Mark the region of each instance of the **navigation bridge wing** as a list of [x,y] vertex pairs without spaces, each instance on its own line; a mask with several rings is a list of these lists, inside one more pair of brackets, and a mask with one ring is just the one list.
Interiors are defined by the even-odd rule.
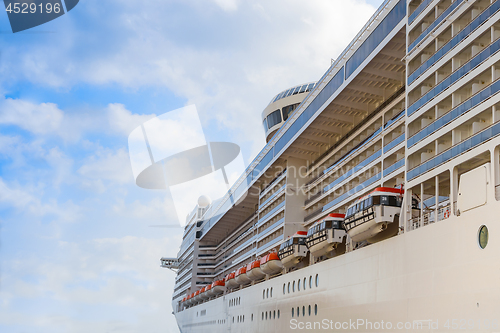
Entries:
[[175,269],[179,269],[180,263],[181,262],[177,259],[179,258],[164,258],[164,257],[160,259],[161,261],[161,267],[171,269],[171,270]]

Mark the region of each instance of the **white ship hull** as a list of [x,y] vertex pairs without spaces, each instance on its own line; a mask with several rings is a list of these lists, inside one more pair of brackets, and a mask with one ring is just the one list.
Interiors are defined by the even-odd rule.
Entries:
[[[181,332],[290,332],[298,323],[317,322],[349,323],[356,322],[387,323],[409,325],[423,325],[419,332],[433,332],[450,331],[443,326],[454,323],[474,325],[472,330],[468,325],[466,331],[483,332],[492,332],[491,325],[496,320],[497,326],[500,309],[500,262],[498,258],[500,243],[496,237],[491,238],[487,248],[481,250],[477,242],[478,228],[483,224],[487,224],[491,235],[500,235],[500,223],[496,217],[500,209],[500,203],[491,201],[488,205],[463,214],[380,242],[225,295],[175,314]],[[295,287],[295,292],[288,293],[288,283],[300,281],[302,285],[306,279],[306,289]],[[371,331],[361,324],[351,331],[362,332]],[[263,297],[263,291],[273,288],[272,297]],[[239,298],[239,305],[229,307],[229,301]],[[314,327],[307,332],[321,332],[326,328]],[[319,287],[314,286],[316,274],[319,280]],[[314,315],[314,307],[317,303],[318,313]],[[308,286],[312,277],[312,289]],[[300,316],[295,315],[298,307]],[[301,314],[304,306],[306,315]],[[485,328],[489,321],[490,329]],[[292,307],[295,313],[292,319]],[[278,309],[281,315],[277,319]]]

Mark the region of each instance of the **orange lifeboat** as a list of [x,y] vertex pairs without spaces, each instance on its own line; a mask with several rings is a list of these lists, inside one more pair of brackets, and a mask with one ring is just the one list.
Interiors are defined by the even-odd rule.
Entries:
[[251,281],[246,274],[247,268],[245,265],[237,270],[235,275],[235,279],[238,284],[243,285],[250,283]]
[[206,292],[205,292],[208,298],[213,296],[214,295],[212,289],[212,284],[208,285],[206,287]]
[[231,289],[239,286],[235,279],[235,272],[231,272],[233,273],[229,273],[225,278],[225,285],[229,288]]
[[274,252],[272,252],[260,259],[260,267],[263,273],[271,275],[280,272],[283,268],[283,266],[280,259],[279,258],[278,254]]
[[194,303],[198,303],[201,299],[200,298],[200,294],[201,290],[197,290],[194,294],[194,295],[193,299]]
[[225,288],[225,284],[224,280],[220,280],[213,282],[211,286],[211,290],[214,295],[222,294],[223,293]]
[[206,286],[202,288],[200,292],[200,299],[202,299],[203,300],[208,298],[209,297],[206,291],[207,291],[207,286]]
[[193,298],[193,294],[189,294],[186,298],[186,303],[187,305],[191,305],[193,303],[192,296]]
[[253,281],[258,280],[264,278],[266,274],[261,270],[260,265],[260,260],[256,260],[248,264],[246,268],[246,273],[249,279]]

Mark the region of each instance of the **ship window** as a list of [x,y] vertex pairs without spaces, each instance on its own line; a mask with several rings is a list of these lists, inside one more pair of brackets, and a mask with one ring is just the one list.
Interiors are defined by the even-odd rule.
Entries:
[[267,124],[267,118],[265,118],[263,122],[264,131],[267,132],[268,129]]
[[270,296],[272,299],[272,295],[273,289],[271,286],[270,292]]
[[310,276],[309,283],[309,288],[312,288],[312,276]]
[[315,304],[314,309],[315,315],[317,315],[317,309],[318,311],[317,307],[317,304]]
[[305,306],[303,306],[302,311],[302,315],[305,316]]
[[298,279],[297,284],[298,291],[300,291],[301,286],[300,279],[299,281]]
[[389,205],[389,200],[387,196],[380,196],[382,206],[383,205]]
[[300,315],[300,309],[301,308],[297,307],[297,317],[301,316]]
[[294,309],[293,307],[291,313],[292,311],[292,317],[294,317]]
[[232,322],[234,323],[234,315],[232,318]]
[[286,121],[292,112],[297,108],[300,103],[295,103],[297,104],[294,104],[283,107],[282,111],[283,113],[283,120]]
[[277,318],[276,317],[276,312],[274,309],[273,314],[273,319]]
[[306,278],[304,278],[303,281],[303,289],[306,290]]
[[251,315],[251,321],[253,321],[253,312]]
[[292,291],[295,292],[295,281],[293,281],[293,284]]
[[317,273],[315,280],[316,287],[320,286],[319,285],[319,276]]
[[481,226],[479,230],[478,237],[479,246],[483,249],[487,246],[488,242],[489,235],[488,228],[484,225],[482,226]]
[[288,284],[288,293],[290,293],[290,281]]
[[308,85],[303,85],[300,90],[299,93],[302,93],[306,90],[307,86]]
[[291,95],[292,95],[292,94],[295,89],[296,88],[291,88],[288,93],[285,97],[287,97]]
[[269,313],[265,312],[265,317],[266,321],[268,318],[268,314]]
[[281,122],[281,110],[279,109],[277,110],[276,110],[267,116],[268,128],[270,129]]
[[278,316],[278,320],[280,317],[280,310],[279,309],[277,314]]
[[308,86],[306,91],[308,92],[312,90],[314,86],[314,83],[310,83],[312,84],[308,84],[310,85]]
[[308,315],[311,316],[311,305],[309,305],[308,308]]
[[283,284],[283,295],[285,295],[286,285],[287,284]]
[[380,196],[374,196],[373,198],[372,196],[373,204],[374,205],[380,205]]

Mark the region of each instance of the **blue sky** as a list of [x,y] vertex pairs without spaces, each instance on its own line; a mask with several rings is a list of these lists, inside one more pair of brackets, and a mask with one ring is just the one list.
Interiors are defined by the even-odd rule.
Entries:
[[176,255],[182,235],[181,228],[162,229],[149,227],[174,221],[169,193],[142,189],[134,185],[127,149],[127,137],[131,130],[152,117],[194,103],[200,115],[207,140],[235,142],[241,146],[245,162],[250,162],[265,144],[260,114],[273,96],[287,87],[318,79],[371,16],[381,1],[272,1],[206,0],[178,1],[82,0],[71,12],[51,22],[24,32],[12,34],[5,12],[0,15],[0,332],[177,332],[170,304],[174,281],[174,273],[159,268],[159,257]]

